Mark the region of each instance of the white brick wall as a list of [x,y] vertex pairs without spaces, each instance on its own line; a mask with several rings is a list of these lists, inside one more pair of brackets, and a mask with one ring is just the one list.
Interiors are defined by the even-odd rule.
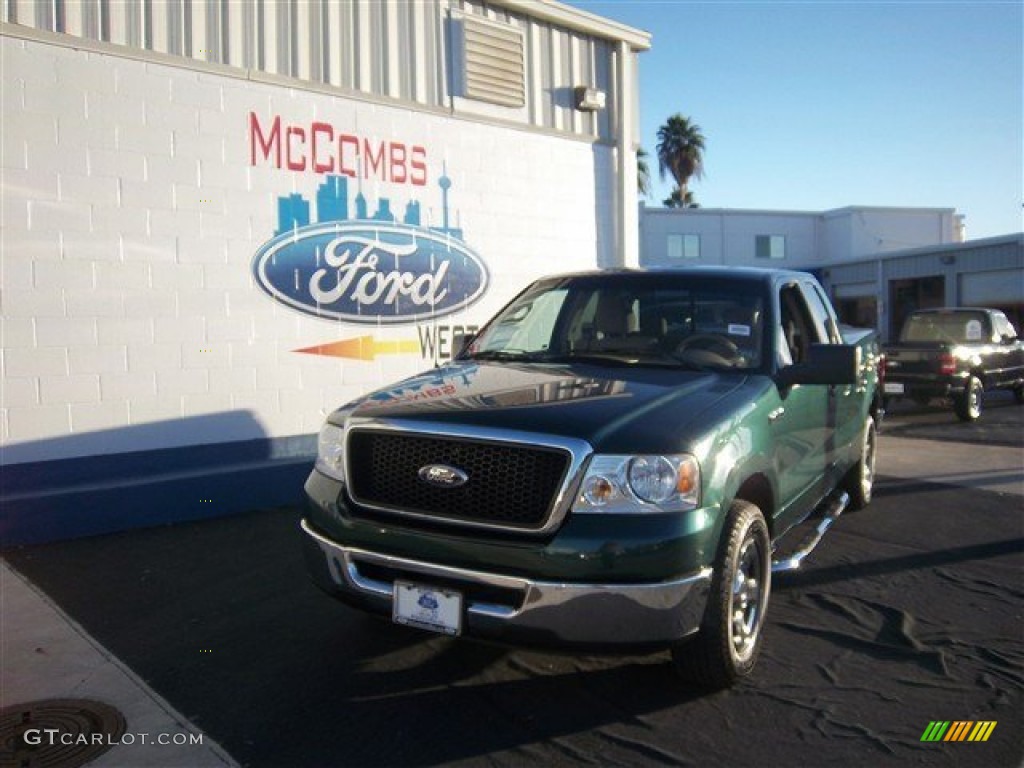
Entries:
[[69,370],[71,374],[88,374],[123,373],[127,371],[127,348],[121,344],[114,346],[74,347],[68,349]]
[[92,350],[98,339],[98,324],[96,319],[74,319],[66,317],[54,317],[38,316],[34,319],[36,344],[40,348],[54,347],[63,348],[73,347],[88,352]]
[[24,349],[3,349],[4,375],[12,377],[38,378],[43,377],[59,377],[68,375],[67,349],[61,348],[52,348]]
[[100,396],[99,375],[70,375],[66,376],[42,376],[39,380],[42,405],[58,405],[64,403],[97,403],[101,400]]
[[[121,258],[121,248],[118,234],[108,231],[95,231],[91,232],[64,230],[61,233],[61,254],[64,259],[70,260],[75,259],[87,261],[114,261]],[[92,223],[94,227],[106,224],[117,226],[118,218],[113,212],[107,209],[98,209],[93,214]]]
[[[490,291],[475,307],[441,323],[480,323],[530,280],[551,271],[590,268],[612,246],[603,211],[612,209],[594,179],[612,167],[608,148],[476,122],[452,122],[445,117],[172,67],[0,36],[4,78],[2,148],[3,178],[2,357],[4,381],[0,418],[4,462],[76,456],[83,450],[117,451],[316,432],[326,412],[366,391],[430,366],[420,354],[384,355],[368,362],[299,354],[296,349],[360,336],[406,341],[418,339],[416,326],[377,328],[317,320],[275,303],[256,286],[251,274],[252,256],[275,233],[278,198],[296,192],[309,200],[313,214],[320,175],[250,163],[248,113],[300,127],[318,119],[357,136],[423,146],[427,149],[428,184],[425,188],[368,180],[364,186],[372,214],[379,197],[388,197],[400,218],[409,199],[419,199],[425,224],[441,224],[439,178],[443,163],[452,182],[452,217],[491,272]],[[349,206],[354,214],[355,182],[351,182]]]
[[117,318],[100,318],[95,320],[96,337],[99,344],[119,344],[144,346],[150,344],[154,341],[154,321],[151,317],[141,317]]
[[49,406],[27,407],[8,406],[3,409],[7,412],[8,439],[12,443],[45,439],[59,435],[70,434],[71,428],[69,405]]
[[132,398],[144,398],[155,397],[157,393],[156,372],[146,370],[141,372],[117,373],[100,373],[100,380],[101,397],[104,402],[127,404]]
[[71,404],[70,409],[70,421],[72,432],[80,433],[119,428],[128,423],[129,417],[129,409],[127,400],[117,400],[109,402],[84,404]]
[[13,377],[6,377],[4,381],[4,396],[5,406],[9,408],[34,407],[40,403],[38,388],[38,379],[34,377],[17,378]]
[[31,318],[22,318],[0,317],[0,346],[4,349],[14,349],[26,347],[32,347],[36,345],[35,321]]

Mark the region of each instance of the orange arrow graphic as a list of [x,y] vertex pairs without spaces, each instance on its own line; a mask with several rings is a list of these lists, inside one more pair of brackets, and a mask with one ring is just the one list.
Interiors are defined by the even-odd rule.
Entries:
[[371,336],[362,336],[314,346],[293,350],[293,352],[347,358],[369,361],[374,360],[377,355],[390,354],[407,354],[418,353],[420,349],[419,342],[415,340],[406,340],[390,341],[378,340]]

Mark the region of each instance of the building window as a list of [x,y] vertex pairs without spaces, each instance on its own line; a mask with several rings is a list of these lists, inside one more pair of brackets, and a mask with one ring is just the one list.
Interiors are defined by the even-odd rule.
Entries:
[[772,259],[777,260],[785,258],[785,236],[777,235],[758,235],[755,239],[755,257],[761,259]]
[[695,260],[700,258],[700,236],[695,234],[669,234],[667,238],[667,254],[669,259],[674,260]]

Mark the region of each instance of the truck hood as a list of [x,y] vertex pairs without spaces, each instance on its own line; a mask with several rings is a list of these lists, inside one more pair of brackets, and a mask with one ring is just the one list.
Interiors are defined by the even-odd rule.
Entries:
[[426,430],[430,424],[459,425],[481,429],[503,429],[584,439],[603,452],[633,452],[642,444],[644,451],[661,452],[684,450],[709,428],[727,416],[722,411],[723,400],[749,380],[745,374],[630,367],[610,368],[603,366],[464,362],[426,372],[370,394],[335,414],[331,421],[338,423],[342,414],[355,418],[422,422]]

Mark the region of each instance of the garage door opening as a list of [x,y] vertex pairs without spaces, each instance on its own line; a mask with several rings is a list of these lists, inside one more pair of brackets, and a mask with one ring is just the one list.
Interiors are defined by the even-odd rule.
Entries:
[[940,275],[913,279],[895,280],[889,282],[890,319],[889,338],[896,340],[907,316],[916,310],[939,308],[945,306],[945,277]]

